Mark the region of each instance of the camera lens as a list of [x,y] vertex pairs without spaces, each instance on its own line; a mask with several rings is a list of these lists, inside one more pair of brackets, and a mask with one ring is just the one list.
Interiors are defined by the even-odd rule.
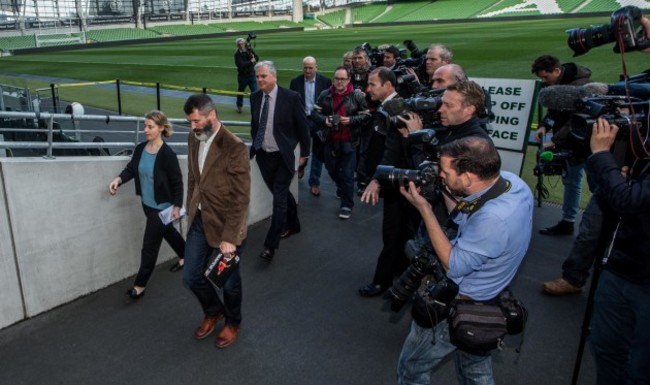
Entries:
[[607,24],[602,25],[589,28],[576,28],[565,31],[569,34],[567,42],[568,46],[574,51],[574,56],[578,56],[586,53],[592,48],[600,46],[614,41],[611,25]]

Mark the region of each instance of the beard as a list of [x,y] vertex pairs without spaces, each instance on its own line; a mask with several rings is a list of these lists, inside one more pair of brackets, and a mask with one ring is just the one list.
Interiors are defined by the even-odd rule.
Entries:
[[211,122],[208,122],[203,128],[196,130],[194,130],[194,135],[196,139],[203,142],[207,141],[212,133],[212,129],[213,129]]

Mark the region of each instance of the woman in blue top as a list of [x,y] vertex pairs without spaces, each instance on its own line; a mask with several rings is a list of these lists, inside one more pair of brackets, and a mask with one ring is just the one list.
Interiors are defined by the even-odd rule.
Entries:
[[146,285],[155,267],[160,247],[164,238],[176,253],[180,259],[178,263],[172,267],[173,271],[181,270],[183,263],[185,242],[182,236],[174,227],[172,223],[164,225],[159,216],[159,212],[173,205],[171,217],[173,221],[180,218],[180,212],[183,202],[183,182],[179,164],[176,154],[165,142],[162,138],[172,136],[172,128],[167,118],[162,112],[154,110],[145,116],[144,134],[148,140],[137,145],[131,159],[120,175],[109,183],[109,191],[112,195],[116,194],[118,187],[134,178],[136,194],[141,197],[142,206],[147,219],[141,253],[141,264],[133,288],[127,290],[126,294],[135,300],[143,296]]

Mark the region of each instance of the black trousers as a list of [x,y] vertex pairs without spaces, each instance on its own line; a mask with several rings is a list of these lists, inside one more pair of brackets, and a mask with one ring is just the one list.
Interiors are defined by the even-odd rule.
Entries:
[[383,209],[382,232],[383,248],[378,258],[375,272],[373,280],[373,284],[379,285],[385,288],[392,286],[394,277],[400,275],[406,268],[410,262],[405,254],[404,250],[406,242],[414,237],[421,219],[419,212],[395,189],[383,188]]
[[170,246],[180,258],[184,258],[185,245],[185,241],[182,236],[174,227],[172,223],[164,226],[158,214],[161,211],[142,204],[143,210],[147,219],[141,252],[141,262],[139,270],[135,280],[134,286],[145,287],[152,274],[156,264],[159,251],[164,238]]
[[285,230],[300,231],[300,223],[298,218],[297,205],[296,201],[289,189],[295,171],[288,169],[284,161],[280,152],[267,152],[260,150],[256,152],[256,160],[263,179],[273,196],[273,209],[271,225],[264,242],[264,247],[275,250],[279,248],[280,236]]

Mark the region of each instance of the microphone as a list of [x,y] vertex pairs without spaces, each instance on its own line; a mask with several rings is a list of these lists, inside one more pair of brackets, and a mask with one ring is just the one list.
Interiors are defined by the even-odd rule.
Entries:
[[553,160],[554,156],[552,151],[544,151],[540,153],[539,157],[541,161],[546,162],[550,162]]
[[605,83],[589,83],[583,86],[565,85],[556,85],[546,87],[540,90],[538,97],[539,103],[544,107],[549,109],[560,110],[577,111],[576,102],[585,97],[596,95],[603,95],[607,93],[608,87]]
[[545,162],[552,162],[554,159],[560,161],[558,160],[563,160],[571,158],[573,154],[572,151],[568,150],[554,152],[554,151],[547,150],[539,153],[539,157],[540,161]]

